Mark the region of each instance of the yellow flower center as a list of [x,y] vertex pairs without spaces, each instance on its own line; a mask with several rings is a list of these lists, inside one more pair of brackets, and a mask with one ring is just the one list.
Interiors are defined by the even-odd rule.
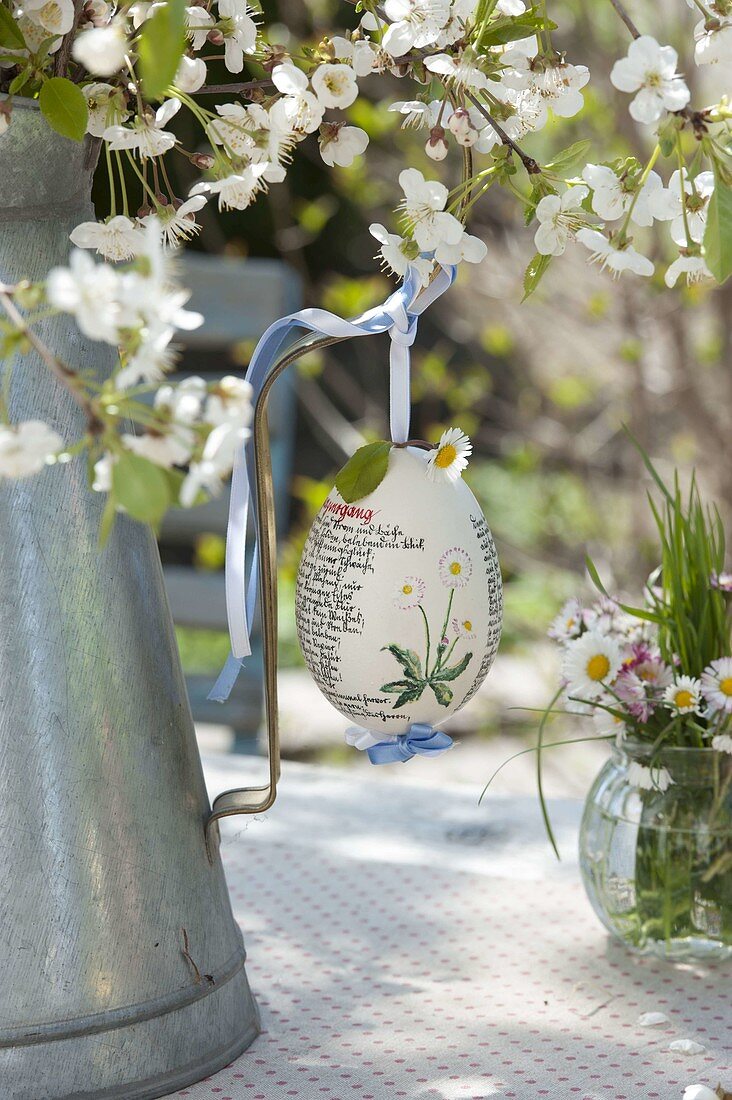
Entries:
[[676,706],[680,709],[686,708],[692,706],[694,701],[692,693],[685,689],[677,692],[674,697]]
[[468,631],[472,631],[472,622],[469,620],[465,620],[462,625],[464,629]]
[[449,566],[449,571],[452,575],[456,576],[460,575],[462,571],[462,567],[461,563],[457,561],[452,561]]
[[573,629],[575,625],[575,619],[571,617],[566,621],[566,629],[569,630]]
[[732,677],[726,677],[720,681],[719,688],[722,693],[728,696],[732,696]]
[[591,657],[587,663],[586,670],[588,677],[594,681],[601,681],[605,679],[610,670],[610,663],[608,658],[603,654],[596,654]]
[[440,448],[437,453],[435,460],[435,465],[440,468],[447,468],[453,463],[457,456],[456,448],[453,445],[449,444]]
[[413,591],[413,587],[409,584],[404,584],[402,588],[402,592],[406,595],[410,595]]

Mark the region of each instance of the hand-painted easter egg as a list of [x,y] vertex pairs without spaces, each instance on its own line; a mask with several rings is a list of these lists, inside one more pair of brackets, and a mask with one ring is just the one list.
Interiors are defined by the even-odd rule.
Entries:
[[499,642],[502,619],[502,590],[499,566],[493,540],[480,506],[464,481],[429,480],[424,450],[391,448],[387,473],[380,485],[367,497],[347,505],[334,487],[316,517],[305,544],[297,577],[296,612],[298,635],[305,662],[318,686],[337,709],[357,725],[385,734],[404,734],[414,722],[436,725],[461,708],[479,688],[491,667]]

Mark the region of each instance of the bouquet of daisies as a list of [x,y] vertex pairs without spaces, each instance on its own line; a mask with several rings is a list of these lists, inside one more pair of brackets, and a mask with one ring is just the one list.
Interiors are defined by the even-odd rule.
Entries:
[[644,454],[644,459],[661,495],[660,503],[648,496],[662,547],[660,564],[647,581],[641,606],[631,606],[609,597],[591,560],[587,568],[601,595],[590,607],[583,607],[577,599],[570,599],[550,627],[549,634],[562,647],[562,685],[559,695],[566,710],[590,716],[598,734],[648,746],[649,765],[632,762],[629,779],[640,788],[666,790],[673,780],[666,768],[654,765],[654,755],[669,747],[705,748],[732,755],[732,662],[731,631],[732,573],[725,572],[725,534],[717,509],[704,506],[694,478],[687,494],[682,493],[677,476],[670,490]]

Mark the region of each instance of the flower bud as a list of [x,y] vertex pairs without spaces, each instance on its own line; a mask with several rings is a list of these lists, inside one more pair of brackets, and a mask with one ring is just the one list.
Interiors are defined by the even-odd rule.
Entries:
[[462,146],[472,146],[478,138],[478,131],[473,125],[468,111],[464,108],[459,108],[452,113],[447,126],[454,136],[458,144]]
[[193,153],[190,158],[190,163],[202,171],[206,171],[211,169],[215,163],[215,159],[212,155],[203,153]]
[[431,131],[425,146],[425,153],[432,159],[436,161],[440,161],[444,160],[448,153],[448,145],[445,136],[445,131],[443,127],[439,126],[434,126]]
[[215,28],[208,32],[207,37],[208,42],[214,45],[219,46],[223,45],[225,40],[222,32]]

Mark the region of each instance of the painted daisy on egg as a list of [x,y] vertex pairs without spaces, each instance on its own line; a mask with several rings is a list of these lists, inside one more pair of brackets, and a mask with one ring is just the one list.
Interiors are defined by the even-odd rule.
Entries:
[[394,602],[395,606],[401,609],[410,609],[418,606],[424,598],[426,587],[422,579],[412,576],[407,576],[403,580],[397,587],[394,596]]
[[665,690],[663,700],[668,709],[680,714],[698,713],[700,703],[701,681],[688,676],[681,676]]
[[452,629],[458,637],[469,639],[474,639],[476,636],[472,620],[468,619],[461,620],[457,618],[453,618],[451,623]]
[[704,671],[701,678],[701,692],[713,712],[721,712],[732,713],[732,658],[727,657],[713,661]]
[[438,562],[440,578],[443,584],[448,588],[455,589],[465,587],[468,583],[472,574],[472,562],[465,550],[456,547],[448,550],[441,556]]
[[435,449],[429,452],[427,463],[427,476],[434,481],[456,481],[467,466],[472,450],[472,444],[468,436],[458,428],[450,428],[443,433]]
[[604,690],[605,685],[614,680],[621,666],[622,660],[620,647],[614,639],[591,630],[567,644],[563,665],[563,675],[568,684],[567,694],[580,699],[596,699]]

